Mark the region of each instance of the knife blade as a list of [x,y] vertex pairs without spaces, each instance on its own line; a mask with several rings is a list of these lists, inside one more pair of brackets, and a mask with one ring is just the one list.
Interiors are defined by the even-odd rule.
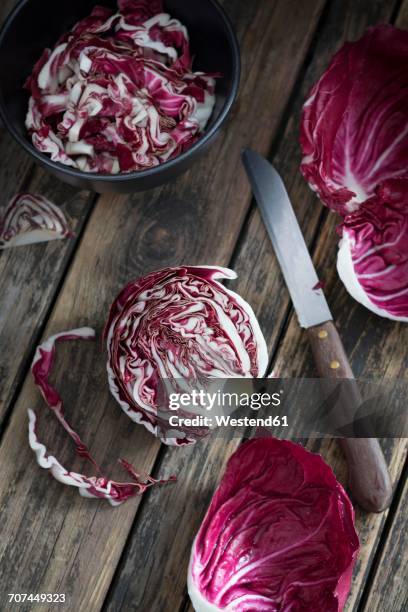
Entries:
[[[342,387],[341,409],[349,423],[353,421],[362,402],[362,398],[338,332],[333,322],[330,311],[322,290],[317,288],[318,278],[312,261],[282,179],[270,163],[258,153],[247,149],[243,153],[243,161],[256,200],[279,262],[301,326],[306,328],[312,352],[320,378],[348,379],[347,384]],[[392,495],[392,485],[383,453],[377,439],[370,437],[362,438],[339,438],[348,465],[349,485],[352,495],[361,507],[369,511],[379,512],[390,506]]]
[[308,328],[332,320],[332,316],[322,289],[318,289],[319,280],[284,184],[280,176],[269,162],[258,153],[248,149],[243,152],[243,161],[251,186],[265,225],[271,240],[290,294],[301,327]]

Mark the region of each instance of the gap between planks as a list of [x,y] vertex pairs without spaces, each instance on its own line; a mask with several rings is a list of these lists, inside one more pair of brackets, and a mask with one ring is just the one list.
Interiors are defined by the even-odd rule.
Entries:
[[[112,599],[106,602],[108,608],[113,605],[117,606],[120,602],[120,599]],[[136,520],[134,526],[132,533],[133,536],[135,536],[139,526],[138,525]],[[121,580],[121,571],[122,568],[118,568],[118,572],[116,578],[118,582],[120,579],[123,585],[123,580]],[[124,581],[129,580],[129,574],[125,571],[123,576],[122,574],[122,578],[124,578]],[[399,470],[398,465],[398,460],[397,463],[394,467],[394,474],[397,475]],[[363,582],[364,576],[360,572],[360,588]],[[388,9],[389,5],[389,10],[388,17],[391,13],[391,8],[390,3],[384,10]],[[338,464],[341,460],[337,455],[336,463]],[[333,452],[338,455],[338,454],[335,448],[334,451],[331,451],[331,455],[333,455]],[[150,506],[149,505],[148,497],[146,501],[146,506]],[[326,248],[330,244],[329,241],[326,241]],[[141,508],[139,514],[143,513],[144,508]],[[130,540],[129,538],[128,543],[129,548],[131,545]],[[373,17],[373,13],[370,18],[375,19],[379,17]],[[364,20],[360,14],[360,22]],[[127,560],[122,558],[122,564]],[[113,585],[113,592],[115,589],[115,585]],[[127,604],[131,603],[127,599]],[[126,550],[125,557],[128,552]],[[380,521],[377,521],[377,526]],[[112,590],[110,595],[113,595]],[[369,559],[365,561],[369,562]],[[153,505],[154,510],[154,504],[150,504]],[[111,609],[116,609],[115,607]],[[128,561],[131,563],[131,560]],[[357,592],[356,597],[357,599]]]
[[[129,520],[135,508],[128,507],[115,511],[115,540],[109,530],[113,525],[106,520],[106,513],[99,505],[94,505],[95,513],[90,524],[88,519],[91,509],[87,501],[74,499],[67,513],[66,504],[69,493],[58,485],[48,484],[43,474],[35,472],[39,480],[31,485],[25,473],[31,471],[31,465],[24,464],[24,470],[20,472],[17,479],[12,481],[12,486],[17,486],[22,494],[21,500],[29,504],[25,509],[24,517],[32,527],[29,539],[24,523],[18,515],[7,515],[8,525],[12,524],[16,538],[14,550],[8,550],[7,557],[11,565],[18,558],[20,572],[37,585],[45,581],[48,588],[69,585],[76,597],[75,603],[81,610],[91,605],[98,607],[98,602],[102,599],[110,580],[112,568],[117,562],[118,542],[125,541],[129,526]],[[113,257],[106,261],[108,282],[99,284],[98,269],[84,270],[78,275],[78,254],[70,269],[48,325],[47,332],[53,329],[57,330],[78,311],[76,307],[81,299],[87,296],[87,288],[82,288],[87,282],[102,292],[98,295],[98,304],[93,304],[92,313],[86,310],[89,317],[100,310],[101,305],[111,300],[111,292],[116,292],[116,283],[121,284],[124,276],[129,275],[128,267],[140,267],[139,250],[129,250],[123,245],[124,251],[120,263]],[[79,250],[82,257],[88,244],[95,248],[93,241],[97,238],[104,243],[104,250],[109,249],[114,237],[108,231],[110,221],[119,233],[131,220],[125,213],[136,215],[136,211],[129,201],[127,208],[123,199],[103,197],[99,200],[86,231],[86,245],[82,243]],[[3,455],[10,452],[5,472],[4,490],[8,488],[7,476],[15,475],[13,463],[21,465],[25,459],[16,455],[15,442],[24,439],[19,426],[25,427],[22,411],[28,402],[34,402],[36,406],[42,405],[37,399],[29,378],[24,384],[18,401],[17,412],[12,418],[2,446]],[[262,149],[268,149],[269,142],[281,115],[279,104],[282,98],[286,99],[286,89],[290,90],[295,74],[286,67],[284,73],[274,66],[274,80],[271,81],[277,95],[279,87],[280,98],[277,99],[274,110],[275,116],[267,117],[270,133],[266,134],[261,124],[257,144]],[[297,39],[291,55],[294,68],[298,64],[293,58],[293,53],[303,54],[303,48],[308,46],[310,30],[318,15],[321,4],[317,2],[308,4],[309,15],[312,20],[307,29],[299,18],[296,25],[301,33],[303,27],[302,46]],[[147,468],[152,465],[157,454],[156,443],[145,444],[146,438],[143,431],[138,431],[133,435],[132,444],[143,448],[144,464]],[[165,202],[149,202],[151,195],[138,198],[147,211],[142,219],[149,219],[153,226],[157,215],[162,215]],[[172,197],[172,205],[185,211],[182,207],[183,203],[174,201],[174,192],[188,182],[187,174],[184,184],[180,181],[173,186],[156,192],[156,196]],[[240,197],[242,210],[249,204],[248,189],[241,175],[235,185],[235,194]],[[175,258],[192,252],[190,234],[176,244]],[[285,7],[283,2],[276,2],[273,7],[262,4],[265,13],[271,10],[286,22]],[[95,555],[95,548],[92,537],[92,530],[98,530],[98,542],[110,542],[111,546],[99,549],[99,555]],[[93,579],[89,583],[83,584],[73,581],[73,575],[82,569]],[[210,253],[211,243],[215,246],[222,233],[219,229],[211,239],[210,245],[201,245],[199,254]],[[82,542],[77,542],[75,534],[85,531],[89,550],[83,550]],[[227,259],[227,251],[230,257],[230,244],[221,244],[222,248],[218,246],[220,259]],[[193,199],[196,195],[198,208],[198,185],[191,180],[188,196]],[[13,496],[5,495],[2,501],[4,518],[9,504],[13,502]],[[287,43],[277,32],[272,44],[283,46]],[[151,257],[151,265],[157,259],[169,258],[169,253],[162,255],[159,251]],[[79,278],[82,284],[78,297],[71,292]],[[83,361],[87,371],[91,371],[93,360],[84,356]],[[44,548],[43,557],[49,560],[49,568],[42,565],[38,555]],[[112,409],[111,404],[101,402],[98,408],[103,412]],[[80,389],[76,396],[77,401],[85,400],[86,390]],[[101,220],[100,228],[101,236],[96,236],[97,227],[92,226],[96,218]],[[62,584],[58,569],[62,565],[67,569]],[[139,237],[149,253],[149,242],[143,233]],[[241,105],[251,103],[248,85],[246,98],[241,99]],[[212,199],[218,194],[212,192],[210,184],[207,195]],[[42,536],[42,528],[47,525],[47,540]],[[264,53],[262,46],[263,41],[256,41],[260,52]],[[111,208],[122,204],[123,211],[118,207],[116,215]],[[227,196],[233,193],[229,186],[223,193]],[[170,234],[177,229],[172,226],[172,220],[168,219],[170,226]],[[108,459],[113,457],[111,449],[106,448]],[[268,28],[268,23],[262,18],[260,25]],[[133,455],[137,458],[142,456],[140,452],[133,450]],[[80,318],[85,317],[83,309],[76,316]],[[209,162],[203,162],[202,168],[211,166]],[[130,432],[130,423],[125,426],[125,432]],[[112,417],[113,429],[117,419]],[[64,550],[67,558],[60,558]],[[113,272],[110,266],[115,266],[115,278]],[[182,232],[182,227],[177,227],[178,233]],[[34,506],[41,497],[41,504]],[[98,257],[98,254],[90,253],[90,256]],[[3,540],[3,546],[7,547],[7,542]],[[244,8],[248,11],[253,9],[249,7]],[[189,178],[194,177],[190,171]],[[108,421],[112,416],[106,415]],[[242,211],[239,218],[243,218]]]

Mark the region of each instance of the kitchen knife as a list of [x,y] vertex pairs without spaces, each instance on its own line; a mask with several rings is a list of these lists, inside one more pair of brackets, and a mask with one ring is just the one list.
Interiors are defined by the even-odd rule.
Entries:
[[[319,287],[319,281],[312,261],[282,179],[270,163],[259,154],[251,150],[244,150],[243,155],[243,162],[264,222],[271,240],[297,314],[301,327],[306,328],[312,351],[319,375],[323,378],[346,379],[355,379],[323,292]],[[369,511],[380,512],[389,506],[392,496],[392,487],[386,463],[378,440],[374,438],[340,438],[340,442],[348,464],[349,487],[353,497],[361,507]],[[363,403],[356,381],[347,386],[347,396],[341,407],[351,415],[356,414],[357,408]]]

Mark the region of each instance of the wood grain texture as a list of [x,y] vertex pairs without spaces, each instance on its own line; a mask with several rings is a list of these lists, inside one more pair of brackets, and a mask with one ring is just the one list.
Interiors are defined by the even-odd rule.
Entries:
[[[0,431],[5,416],[11,405],[15,394],[27,370],[38,335],[49,313],[50,308],[77,244],[77,239],[73,239],[0,251]],[[43,194],[62,207],[73,231],[79,235],[91,207],[93,196],[88,193],[76,191],[51,178],[38,168],[34,167],[29,157],[2,126],[0,132],[0,157],[5,163],[0,163],[0,180],[1,190],[0,215],[10,199],[19,192],[26,191]],[[0,23],[5,18],[17,0],[2,1],[0,8]]]
[[[78,242],[77,238],[63,240],[0,251],[0,426],[22,377],[26,372],[32,352],[53,300]],[[24,160],[20,170],[20,155],[18,150],[16,156],[9,156],[10,168],[16,167],[15,176],[9,169],[9,176],[0,175],[1,185],[7,199],[21,190],[42,194],[61,206],[72,230],[79,235],[92,205],[93,195],[88,192],[78,192],[39,170],[31,177],[30,170]],[[15,151],[9,139],[5,137],[11,152]]]
[[[204,442],[180,455],[170,449],[166,451],[161,463],[169,471],[175,470],[182,473],[180,485],[190,501],[181,506],[178,489],[153,490],[147,497],[138,516],[107,602],[107,610],[184,610],[186,605],[185,583],[190,547],[207,506],[210,495],[219,479],[227,457],[239,444],[239,439],[224,440],[225,446],[218,440]],[[319,225],[322,208],[299,174],[298,128],[300,107],[310,87],[327,65],[329,59],[345,38],[354,39],[361,35],[366,26],[389,19],[394,2],[348,2],[338,1],[330,3],[330,10],[319,34],[315,52],[289,118],[282,143],[275,156],[274,160],[286,183],[307,241],[311,243]],[[288,312],[289,300],[268,238],[258,212],[254,210],[243,233],[233,266],[239,274],[239,279],[230,286],[248,299],[254,308],[266,337],[270,351],[274,352]],[[328,443],[325,449],[329,460],[344,471],[344,462],[336,443]],[[306,365],[311,357],[302,361],[297,371],[298,376],[307,375]],[[357,594],[362,587],[363,573],[357,573],[354,588]],[[395,456],[394,479],[400,471],[399,456]],[[295,347],[301,336],[298,332],[296,337],[288,341]],[[359,336],[353,333],[347,350]],[[283,356],[286,365],[295,356]],[[328,264],[331,276],[335,276],[333,265]],[[325,245],[331,250],[333,240]],[[195,488],[188,493],[191,481]],[[385,358],[379,369],[387,362]],[[374,339],[370,346],[373,351]]]
[[17,0],[2,0],[0,4],[0,22],[3,22],[16,4],[17,4]]
[[[348,486],[353,499],[364,510],[370,512],[380,512],[387,508],[391,502],[393,491],[386,463],[379,442],[374,438],[346,438],[338,440],[347,463],[348,481]],[[348,422],[352,422],[362,401],[361,393],[355,379],[338,331],[333,321],[328,321],[307,330],[310,347],[319,377],[329,379],[350,379],[349,384],[342,388],[341,412],[336,418],[346,418]]]
[[393,519],[390,531],[387,535],[384,546],[376,562],[376,572],[373,582],[369,586],[369,594],[361,609],[368,612],[400,612],[408,608],[408,584],[407,580],[408,572],[408,534],[406,526],[408,501],[408,479],[406,479],[400,500]]
[[[271,3],[260,0],[256,2],[229,2],[227,6],[236,24],[243,47],[244,78],[239,102],[235,108],[230,126],[208,156],[173,184],[146,194],[129,197],[102,197],[94,209],[44,335],[85,324],[92,324],[101,329],[111,302],[126,281],[153,269],[177,263],[228,264],[250,201],[249,188],[239,164],[240,147],[244,144],[256,145],[266,153],[279,126],[286,105],[312,36],[323,2],[311,0],[293,13],[292,37],[286,36],[287,4],[282,0]],[[0,447],[0,461],[3,467],[0,493],[2,520],[0,527],[0,554],[3,559],[0,582],[8,591],[20,589],[23,576],[25,590],[39,591],[67,592],[67,607],[78,610],[98,610],[102,604],[140,502],[140,498],[112,511],[105,503],[90,502],[50,479],[37,468],[26,441],[26,408],[31,407],[45,411],[29,376],[25,382]],[[118,456],[124,456],[141,470],[151,471],[160,445],[143,428],[134,426],[108,395],[104,359],[98,343],[78,344],[60,347],[55,381],[63,386],[69,416],[109,474],[120,477],[112,468]],[[73,460],[70,445],[52,421],[44,418],[39,434],[62,461],[81,469],[80,461]],[[290,65],[282,64],[280,58],[291,57]],[[169,472],[164,465],[160,473]],[[264,105],[267,97],[272,106]]]

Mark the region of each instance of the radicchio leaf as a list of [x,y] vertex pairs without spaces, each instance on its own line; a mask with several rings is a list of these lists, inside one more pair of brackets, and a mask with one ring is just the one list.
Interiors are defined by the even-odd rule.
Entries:
[[347,216],[340,228],[342,238],[340,242],[337,264],[339,275],[348,291],[354,298],[372,311],[381,316],[396,320],[408,322],[408,179],[387,181],[374,197],[368,200],[357,212]]
[[49,241],[73,236],[61,209],[42,196],[27,193],[23,193],[15,196],[9,203],[6,208],[0,223],[0,249]]
[[358,552],[359,544],[354,525],[354,513],[352,504],[331,470],[320,457],[291,442],[265,437],[245,442],[230,459],[225,473],[218,487],[193,545],[188,577],[189,593],[196,612],[224,610],[232,612],[288,612],[294,610],[337,612],[343,610],[350,588],[352,571]]
[[406,173],[408,154],[408,33],[389,25],[372,27],[358,42],[346,43],[334,57],[329,67],[313,88],[304,106],[301,128],[301,144],[304,157],[301,166],[303,175],[325,204],[344,216],[358,209],[363,202],[374,195],[377,188],[386,180],[401,177]]
[[215,79],[213,75],[193,71],[188,32],[180,22],[163,12],[162,2],[157,0],[119,0],[119,12],[115,13],[104,7],[95,7],[90,15],[75,25],[72,31],[62,36],[53,50],[46,49],[35,66],[26,84],[31,94],[26,121],[26,125],[35,147],[56,161],[83,171],[113,174],[140,170],[156,166],[180,154],[194,143],[203,131],[211,115],[215,101]]
[[107,499],[112,506],[117,506],[133,496],[141,494],[148,488],[156,484],[165,484],[176,479],[172,477],[168,480],[156,480],[147,475],[145,482],[142,478],[126,460],[120,459],[120,464],[130,476],[131,482],[120,483],[110,480],[103,475],[98,465],[79,436],[71,427],[65,417],[63,407],[63,402],[57,390],[50,384],[49,379],[55,359],[55,346],[57,342],[62,341],[81,339],[89,340],[95,338],[95,331],[90,328],[80,328],[54,335],[40,345],[36,351],[32,366],[32,372],[35,382],[44,398],[47,405],[53,412],[62,426],[74,442],[77,454],[90,462],[98,474],[97,476],[87,476],[70,471],[63,467],[55,457],[49,454],[45,446],[39,441],[36,430],[37,418],[32,409],[28,410],[29,422],[29,442],[31,449],[35,452],[38,464],[43,468],[49,470],[53,477],[64,484],[77,487],[82,497]]
[[239,296],[221,285],[218,280],[224,278],[235,279],[235,273],[224,268],[183,266],[176,268],[168,268],[155,272],[127,285],[112,305],[105,331],[108,354],[108,375],[111,392],[127,415],[134,421],[143,425],[151,432],[162,437],[162,441],[168,444],[186,444],[195,440],[185,435],[178,437],[162,435],[168,423],[158,414],[163,408],[161,404],[162,380],[179,378],[185,381],[198,381],[211,378],[250,377],[263,377],[268,364],[266,344],[252,308]]

